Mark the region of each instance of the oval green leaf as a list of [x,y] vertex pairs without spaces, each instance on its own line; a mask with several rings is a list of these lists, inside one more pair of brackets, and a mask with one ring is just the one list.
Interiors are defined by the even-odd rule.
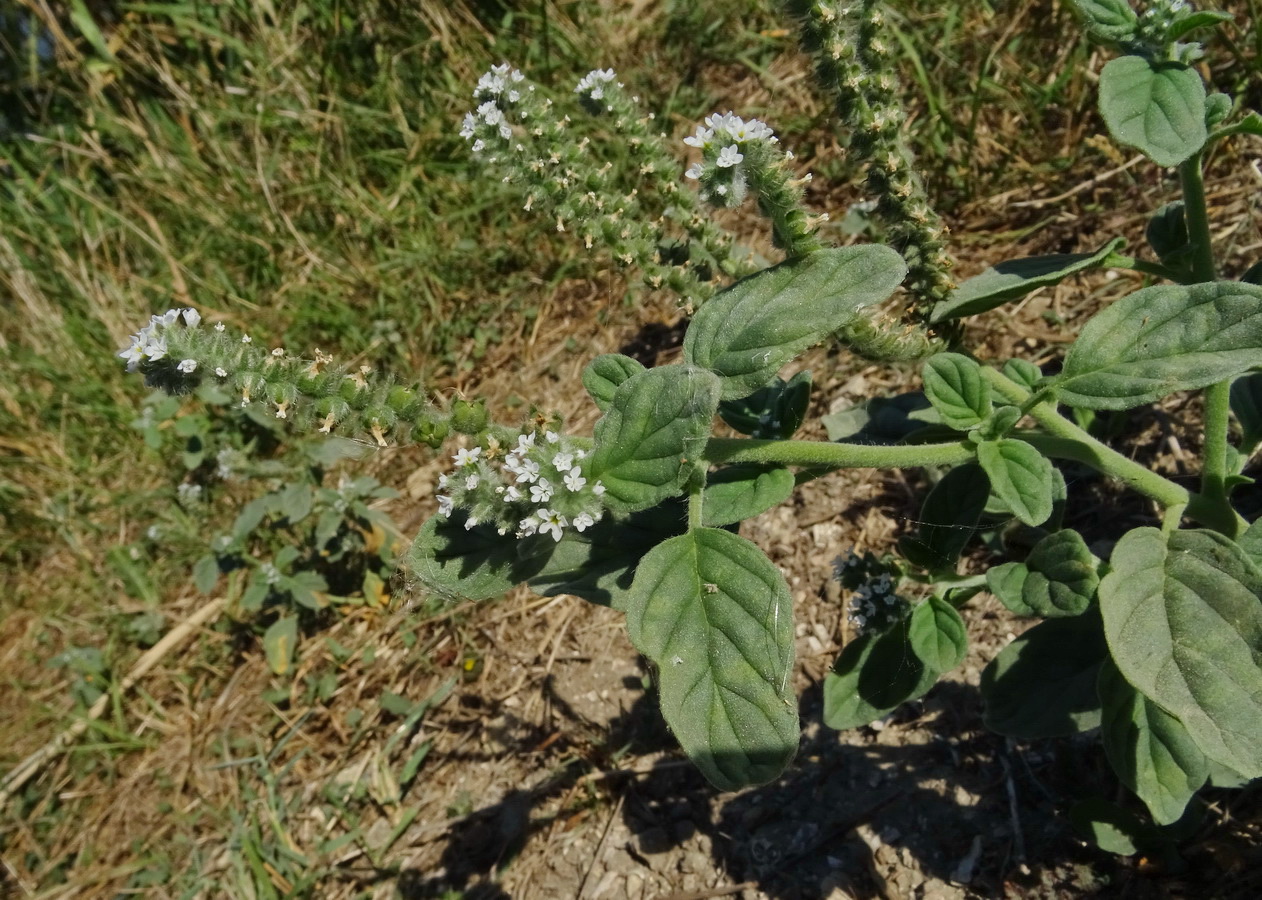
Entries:
[[1036,615],[1051,618],[1081,615],[1090,606],[1099,584],[1096,562],[1081,536],[1075,531],[1067,529],[1048,534],[1036,544],[1025,562],[1028,574],[1022,586],[1022,603]]
[[1195,744],[1182,724],[1126,682],[1112,661],[1107,659],[1100,669],[1098,686],[1102,707],[1101,735],[1106,753],[1120,780],[1145,803],[1153,817],[1159,824],[1166,825],[1179,820],[1196,791],[1205,784],[1209,776],[1208,760]]
[[930,669],[938,673],[948,672],[960,664],[966,655],[968,644],[967,632],[963,621],[956,609],[949,603],[935,595],[917,606],[910,617],[908,635],[911,646],[917,657]]
[[547,560],[542,557],[519,559],[517,539],[511,535],[501,536],[491,525],[480,525],[470,530],[464,527],[466,516],[462,510],[455,510],[449,518],[435,516],[427,520],[412,545],[407,557],[409,567],[425,587],[446,596],[454,596],[469,600],[480,600],[501,595],[539,571]]
[[848,643],[825,678],[823,719],[826,725],[837,730],[844,730],[868,724],[889,714],[903,703],[921,696],[935,684],[940,673],[928,667],[912,649],[909,634],[909,619],[904,620],[883,632],[868,632]]
[[262,640],[263,647],[269,667],[274,674],[285,675],[291,667],[297,640],[298,616],[287,616],[278,619],[265,630]]
[[1053,511],[1055,483],[1052,463],[1029,444],[1013,439],[995,441],[984,441],[977,446],[977,459],[989,478],[992,490],[1015,516],[1027,525],[1037,526],[1048,520]]
[[1199,151],[1206,142],[1205,108],[1206,92],[1201,76],[1193,69],[1174,63],[1159,63],[1131,54],[1111,60],[1101,71],[1099,82],[1099,108],[1112,135],[1120,143],[1136,147],[1160,166],[1177,166]]
[[1257,365],[1262,351],[1262,288],[1237,282],[1214,282],[1187,286],[1165,285],[1141,289],[1117,301],[1089,320],[1067,355],[1062,373],[1053,382],[1060,400],[1072,406],[1095,409],[1127,409],[1157,400],[1176,391],[1197,389],[1234,377]]
[[1126,680],[1161,708],[1179,719],[1205,756],[1248,777],[1262,776],[1262,574],[1237,544],[1212,531],[1177,531],[1168,536],[1154,527],[1130,530],[1115,547],[1111,560],[1112,570],[1102,581],[1099,592],[1105,630],[1113,658]]
[[939,353],[927,360],[922,373],[926,395],[946,425],[957,430],[966,431],[978,425],[990,415],[993,407],[989,386],[982,376],[980,367],[975,361],[957,353]]
[[899,541],[900,549],[911,562],[931,572],[954,572],[961,553],[975,533],[989,495],[989,481],[984,471],[973,462],[952,468],[929,492],[920,510],[918,534]]
[[784,770],[796,751],[799,738],[797,708],[790,681],[794,652],[792,601],[783,575],[753,543],[721,529],[700,528],[663,542],[647,554],[638,567],[627,604],[628,631],[633,644],[658,667],[661,706],[664,717],[691,760],[716,787],[729,791],[772,780]]
[[715,371],[722,380],[722,399],[743,398],[771,381],[782,366],[854,319],[859,309],[881,302],[891,295],[906,275],[906,262],[892,249],[882,245],[867,245],[821,250],[785,262],[743,279],[708,301],[694,317],[684,338],[685,361]]
[[628,512],[651,507],[680,492],[699,462],[718,405],[719,379],[711,372],[692,366],[671,365],[642,371],[618,386],[609,408],[595,427],[591,471],[593,479],[599,479],[606,489],[605,500],[614,511]]

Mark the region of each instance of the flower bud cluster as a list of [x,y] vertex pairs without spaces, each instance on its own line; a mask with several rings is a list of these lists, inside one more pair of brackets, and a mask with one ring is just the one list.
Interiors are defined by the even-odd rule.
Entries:
[[129,371],[142,371],[148,384],[174,394],[189,393],[207,381],[238,397],[240,406],[262,408],[278,419],[291,420],[298,429],[355,436],[369,436],[381,447],[390,439],[420,441],[437,448],[454,428],[475,434],[486,427],[485,406],[458,401],[449,413],[438,410],[418,387],[404,385],[387,378],[373,380],[371,367],[361,366],[355,371],[333,364],[332,357],[316,349],[312,360],[290,354],[282,346],[269,349],[256,345],[249,335],[232,335],[221,322],[210,328],[201,327],[201,316],[194,309],[172,310],[153,318],[118,355],[127,360]]
[[[848,146],[853,156],[865,164],[867,188],[877,202],[876,209],[890,240],[905,256],[910,270],[906,285],[911,300],[904,319],[924,330],[934,304],[945,299],[955,287],[950,277],[951,260],[945,249],[945,226],[928,202],[924,186],[915,170],[912,154],[900,135],[905,117],[900,107],[891,49],[883,33],[884,19],[877,0],[853,0],[849,2],[790,0],[788,7],[801,19],[804,46],[815,57],[817,74],[824,87],[836,97],[839,117],[849,127]],[[934,352],[942,347],[943,340],[921,341]]]
[[848,620],[860,633],[884,631],[904,618],[910,610],[910,604],[896,592],[898,572],[893,565],[880,561],[868,550],[861,557],[852,549],[844,556],[839,556],[834,562],[834,575],[844,588],[854,591],[847,608]]
[[1171,38],[1172,30],[1196,10],[1185,0],[1150,0],[1148,6],[1140,15],[1136,37],[1139,43],[1146,47],[1156,57],[1190,64],[1203,57],[1203,50],[1199,42],[1181,43]]
[[439,514],[449,518],[456,509],[463,512],[465,529],[491,524],[502,535],[512,533],[519,538],[542,533],[559,542],[567,528],[581,533],[604,517],[603,484],[589,477],[587,451],[573,438],[548,430],[541,434],[533,432],[516,435],[516,445],[506,453],[493,435],[470,449],[460,449],[453,458],[454,468],[439,478]]
[[792,257],[804,255],[822,246],[814,233],[817,224],[827,217],[808,217],[802,206],[802,187],[810,178],[796,178],[786,163],[793,157],[782,151],[772,129],[758,119],[745,120],[730,112],[708,116],[693,135],[684,139],[684,143],[701,150],[702,159],[687,169],[686,176],[699,182],[702,198],[716,206],[730,208],[738,207],[752,190],[761,212],[771,222],[774,243]]
[[[715,292],[714,275],[732,268],[729,238],[695,210],[695,201],[677,186],[677,164],[665,151],[662,136],[649,130],[654,117],[642,115],[611,69],[595,70],[582,78],[575,90],[580,106],[590,114],[605,117],[639,161],[636,169],[622,172],[610,161],[601,161],[590,139],[573,136],[574,122],[519,71],[503,63],[482,75],[474,92],[477,109],[466,115],[460,133],[471,145],[474,156],[498,177],[525,193],[524,209],[547,215],[558,231],[576,234],[586,248],[605,247],[619,266],[639,268],[652,289],[669,288],[686,301],[701,302]],[[684,259],[669,258],[661,249],[670,239],[668,219],[689,247]]]

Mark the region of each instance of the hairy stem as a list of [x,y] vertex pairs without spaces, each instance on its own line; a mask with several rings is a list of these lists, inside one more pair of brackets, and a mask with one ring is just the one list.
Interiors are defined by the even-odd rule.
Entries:
[[719,438],[713,438],[706,444],[705,457],[710,463],[758,463],[808,467],[814,470],[852,468],[894,468],[953,465],[971,460],[974,456],[974,445],[966,441],[936,444],[886,446],[792,440],[787,441]]

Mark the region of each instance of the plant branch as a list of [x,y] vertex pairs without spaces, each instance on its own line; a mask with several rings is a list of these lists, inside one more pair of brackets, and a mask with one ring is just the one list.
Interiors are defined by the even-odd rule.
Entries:
[[713,438],[706,444],[705,457],[710,463],[758,463],[808,467],[812,469],[875,468],[896,468],[953,465],[971,460],[975,456],[974,445],[966,441],[919,445],[872,445],[793,440],[788,441],[718,438]]

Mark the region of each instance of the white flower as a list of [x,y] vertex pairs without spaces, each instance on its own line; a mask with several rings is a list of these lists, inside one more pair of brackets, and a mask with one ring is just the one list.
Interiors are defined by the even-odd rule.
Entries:
[[573,465],[573,454],[569,453],[559,453],[554,455],[551,461],[552,465],[559,473],[570,469]]
[[694,163],[685,171],[685,177],[694,180],[699,180],[703,172],[703,166],[699,163]]
[[216,367],[215,371],[215,375],[220,378],[226,378],[228,375],[227,371],[221,367]]
[[593,70],[581,79],[575,89],[576,93],[583,94],[594,100],[602,99],[604,94],[604,86],[613,83],[616,76],[612,68],[603,70]]
[[467,140],[473,137],[475,133],[475,129],[477,125],[477,118],[471,113],[466,113],[462,125],[460,132],[460,136]]
[[144,348],[144,351],[148,358],[155,361],[164,358],[167,352],[167,344],[164,336],[155,339],[151,338]]
[[184,319],[186,326],[191,328],[198,326],[201,320],[201,316],[197,310],[191,308],[187,308],[182,311],[182,315]]
[[189,358],[181,361],[176,367],[178,371],[187,374],[192,374],[196,370],[198,365],[196,360]]
[[581,471],[579,467],[573,467],[564,478],[564,483],[567,489],[572,492],[578,492],[586,483],[586,479],[581,475]]
[[154,316],[151,321],[155,325],[159,324],[166,327],[173,325],[180,318],[180,311],[175,309],[170,309],[160,316]]
[[539,464],[532,460],[527,459],[522,461],[521,465],[516,473],[516,479],[517,483],[532,483],[538,478],[539,468]]
[[437,497],[439,506],[439,512],[440,516],[449,517],[453,509],[453,500],[450,496],[440,495]]
[[241,344],[248,344],[252,342],[252,338],[247,334],[242,336]]
[[736,166],[743,161],[744,157],[740,152],[736,143],[722,148],[715,164],[722,168],[728,168]]
[[523,456],[528,450],[534,447],[535,443],[535,434],[527,434],[519,435],[516,453]]
[[533,535],[538,532],[538,521],[534,515],[532,515],[519,521],[517,536],[522,537]]
[[548,443],[556,444],[559,440],[559,435],[552,431],[545,431],[545,438]]
[[598,479],[595,483],[592,489],[592,493],[599,497],[603,495],[606,491],[605,487]]
[[577,515],[573,521],[573,525],[578,532],[583,532],[585,529],[594,525],[595,521],[592,516],[585,512]]
[[539,522],[538,529],[540,533],[551,533],[555,542],[560,542],[562,535],[562,529],[568,524],[566,518],[557,511],[545,508],[540,510],[535,514]]
[[481,447],[475,447],[471,449],[461,448],[453,458],[457,467],[466,467],[475,465],[477,460],[481,453]]
[[285,350],[281,347],[277,347],[271,351],[271,355],[276,358],[282,358],[285,354]]
[[132,372],[136,370],[139,365],[145,358],[145,354],[138,341],[134,340],[131,346],[121,351],[117,355],[121,358],[127,360],[127,371]]
[[477,486],[480,480],[478,474],[475,473],[468,476],[465,480],[465,486],[467,490],[474,490]]
[[449,481],[448,475],[444,474],[440,474],[437,482],[437,486],[440,490],[444,490],[448,487]]
[[509,485],[504,491],[503,498],[506,503],[511,503],[519,501],[522,497],[521,491],[514,485]]
[[707,146],[714,137],[714,131],[708,128],[701,126],[697,126],[696,133],[692,136],[684,138],[684,143],[690,146],[703,149]]
[[225,326],[223,322],[219,322],[215,324],[214,329],[217,332],[221,333],[225,331]]
[[537,483],[532,484],[530,491],[531,502],[536,503],[545,503],[549,501],[553,494],[553,488],[546,478],[539,478]]
[[464,527],[466,531],[472,530],[479,523],[476,517],[472,515],[467,517],[465,522]]

